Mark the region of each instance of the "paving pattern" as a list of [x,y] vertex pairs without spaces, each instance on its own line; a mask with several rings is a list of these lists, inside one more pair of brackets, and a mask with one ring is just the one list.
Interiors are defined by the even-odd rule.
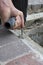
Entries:
[[1,31],[0,34],[0,61],[4,62],[10,60],[8,59],[12,59],[15,58],[15,57],[28,52],[29,50],[29,48],[18,38],[13,34],[7,30],[3,29],[0,30]]
[[7,65],[43,65],[43,62],[37,61],[37,59],[33,58],[34,56],[35,55],[31,53],[29,54],[24,56],[20,58],[14,60],[6,64]]
[[[7,62],[5,65],[43,65],[43,61],[42,63],[43,59],[42,61],[37,60],[37,57],[36,59],[35,55],[28,46],[25,45],[20,38],[19,38],[14,34],[2,27],[0,29],[0,62]],[[24,57],[23,55],[24,53]],[[10,61],[11,59],[12,61]],[[17,59],[17,57],[18,57],[18,58]],[[13,59],[14,59],[15,60],[13,60]],[[10,62],[8,62],[8,61],[9,61]]]

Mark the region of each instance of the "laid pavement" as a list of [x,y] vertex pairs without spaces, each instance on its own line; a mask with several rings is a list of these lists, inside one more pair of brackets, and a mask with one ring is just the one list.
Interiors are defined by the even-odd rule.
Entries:
[[[0,63],[1,61],[0,65],[4,64],[2,65],[43,65],[43,60],[40,60],[40,57],[35,54],[31,49],[32,48],[30,48],[19,38],[14,34],[4,28],[1,28],[0,31]],[[1,63],[2,63],[2,64],[1,64]]]

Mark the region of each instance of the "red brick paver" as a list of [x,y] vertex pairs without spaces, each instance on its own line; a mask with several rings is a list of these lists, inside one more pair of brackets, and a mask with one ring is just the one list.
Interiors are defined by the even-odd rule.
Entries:
[[[23,56],[10,62],[5,65],[43,65],[43,62],[38,60],[39,59],[37,59],[34,54],[30,53],[30,54]],[[33,58],[31,57],[35,57],[35,58]]]

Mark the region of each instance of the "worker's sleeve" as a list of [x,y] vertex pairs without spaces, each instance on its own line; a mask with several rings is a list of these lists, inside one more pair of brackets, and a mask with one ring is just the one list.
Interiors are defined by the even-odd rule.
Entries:
[[20,10],[24,13],[24,20],[26,21],[27,10],[27,6],[28,0],[12,0],[13,3],[16,8]]

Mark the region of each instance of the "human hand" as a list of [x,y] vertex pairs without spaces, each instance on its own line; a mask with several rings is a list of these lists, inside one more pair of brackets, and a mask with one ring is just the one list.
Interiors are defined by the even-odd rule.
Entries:
[[12,16],[16,17],[16,21],[14,29],[15,28],[19,28],[24,27],[24,17],[22,12],[15,8],[11,0],[0,0],[0,16],[3,24],[8,21],[8,20],[11,16],[14,17]]

